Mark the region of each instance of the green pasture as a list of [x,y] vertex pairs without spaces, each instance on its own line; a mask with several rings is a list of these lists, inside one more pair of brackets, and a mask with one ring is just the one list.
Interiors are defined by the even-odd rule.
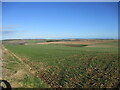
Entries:
[[[8,44],[4,44],[5,48],[6,48],[17,55],[18,56],[27,64],[31,65],[31,67],[36,69],[37,71],[38,69],[38,74],[43,78],[42,80],[47,84],[52,87],[64,87],[69,88],[73,87],[78,88],[99,87],[118,87],[119,80],[118,75],[118,43],[116,42],[109,42],[105,43],[99,43],[92,46],[94,47],[89,47],[89,45],[82,45],[76,44],[78,45],[72,45],[72,48],[70,43],[69,45],[63,44],[58,44],[36,45],[18,45]],[[12,67],[8,65],[8,68]],[[34,79],[33,82],[35,82]],[[27,62],[26,60],[27,57]]]

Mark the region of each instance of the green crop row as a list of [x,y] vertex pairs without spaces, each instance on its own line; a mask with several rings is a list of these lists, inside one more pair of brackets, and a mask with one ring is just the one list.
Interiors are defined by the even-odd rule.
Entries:
[[[14,53],[22,59],[25,63],[30,65],[30,66],[38,71],[37,74],[42,80],[52,87],[57,87],[76,88],[90,88],[96,87],[94,88],[101,87],[107,88],[112,87],[118,87],[119,82],[119,78],[118,73],[119,75],[118,68],[118,51],[117,42],[113,42],[115,43],[101,44],[99,45],[108,45],[108,48],[104,47],[70,47],[67,45],[53,45],[55,44],[47,45],[15,45],[5,44],[4,46],[9,50]],[[111,46],[114,46],[112,49]],[[34,84],[34,79],[33,82]]]

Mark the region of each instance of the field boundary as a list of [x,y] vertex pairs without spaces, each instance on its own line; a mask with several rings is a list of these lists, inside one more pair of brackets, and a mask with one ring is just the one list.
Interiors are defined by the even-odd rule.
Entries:
[[44,78],[40,77],[40,75],[39,75],[37,70],[36,70],[31,67],[29,66],[31,65],[26,64],[22,59],[15,54],[9,50],[7,49],[3,46],[4,50],[8,52],[9,52],[10,55],[16,58],[26,67],[27,71],[28,71],[33,75],[36,77],[40,78],[42,81],[48,85],[48,87],[52,87],[46,82],[45,82]]

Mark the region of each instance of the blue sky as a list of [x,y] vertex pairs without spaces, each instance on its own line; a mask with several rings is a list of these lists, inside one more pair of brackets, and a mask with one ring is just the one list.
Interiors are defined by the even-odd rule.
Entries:
[[21,39],[44,38],[48,39],[49,38],[55,38],[59,39],[64,38],[117,38],[118,36],[118,3],[116,2],[55,2],[28,2],[3,2],[2,10],[2,14],[3,34],[3,39]]

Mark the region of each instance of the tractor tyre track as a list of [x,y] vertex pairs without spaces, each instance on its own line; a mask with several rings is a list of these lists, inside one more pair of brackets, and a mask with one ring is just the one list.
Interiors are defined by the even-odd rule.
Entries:
[[30,73],[36,77],[40,78],[42,81],[48,85],[48,87],[51,87],[51,85],[49,85],[45,78],[39,74],[38,75],[38,71],[34,69],[29,65],[25,63],[22,59],[12,52],[4,47],[3,47],[5,51],[6,49],[7,53],[8,51],[10,55],[16,58],[25,66],[26,70],[30,72]]

